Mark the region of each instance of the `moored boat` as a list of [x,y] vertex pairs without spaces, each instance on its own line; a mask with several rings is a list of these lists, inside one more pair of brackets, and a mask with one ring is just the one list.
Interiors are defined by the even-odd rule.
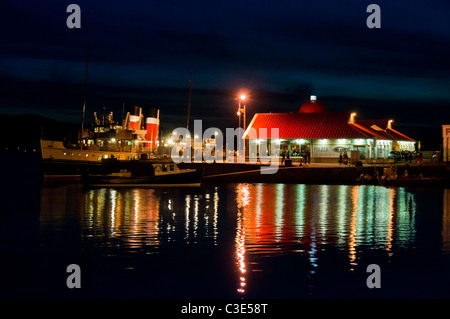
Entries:
[[444,177],[425,177],[421,176],[415,177],[403,176],[391,178],[387,178],[385,175],[380,178],[372,177],[366,174],[367,175],[362,175],[356,179],[357,184],[364,185],[398,186],[403,187],[414,186],[418,187],[427,186],[439,186],[443,185],[444,181]]
[[197,169],[181,169],[173,162],[132,161],[121,161],[113,162],[105,161],[102,174],[86,174],[82,175],[82,183],[88,187],[175,187],[197,187],[201,185],[203,170]]
[[444,178],[438,177],[421,177],[423,176],[415,177],[403,176],[395,179],[391,179],[389,180],[387,179],[380,182],[381,185],[392,186],[404,186],[402,187],[411,186],[418,186],[416,187],[425,186],[438,186],[440,185],[444,182]]

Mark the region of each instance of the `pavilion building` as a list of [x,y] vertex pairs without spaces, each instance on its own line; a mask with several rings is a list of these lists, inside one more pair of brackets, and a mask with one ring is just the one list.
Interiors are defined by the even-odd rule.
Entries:
[[[246,154],[253,157],[259,154],[272,154],[271,143],[276,143],[280,145],[280,152],[289,152],[290,158],[303,157],[308,151],[312,162],[337,162],[340,153],[347,153],[348,157],[354,156],[361,160],[374,159],[387,159],[390,151],[394,150],[401,151],[414,151],[416,141],[392,128],[393,120],[387,119],[357,119],[356,113],[348,112],[328,112],[325,106],[312,95],[310,100],[301,106],[299,111],[294,113],[256,113],[250,123],[244,134],[246,140],[248,152],[257,152],[258,154]],[[278,137],[271,138],[271,128],[278,128]]]

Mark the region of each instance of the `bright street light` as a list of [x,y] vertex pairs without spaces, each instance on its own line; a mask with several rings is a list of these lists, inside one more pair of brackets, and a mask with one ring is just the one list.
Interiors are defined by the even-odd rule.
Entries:
[[[243,129],[245,133],[246,127],[246,103],[245,105],[246,96],[245,94],[241,94],[239,97],[239,102],[237,114],[239,118],[239,129],[241,126],[241,115],[243,115]],[[238,145],[239,150],[241,145],[242,142],[239,138]],[[245,157],[245,141],[244,141],[243,149],[244,155]]]

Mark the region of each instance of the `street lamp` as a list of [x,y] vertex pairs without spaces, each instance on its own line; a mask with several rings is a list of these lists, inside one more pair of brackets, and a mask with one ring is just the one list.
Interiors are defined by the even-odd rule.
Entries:
[[[241,94],[239,98],[239,104],[237,114],[239,117],[239,129],[241,126],[241,115],[243,111],[243,129],[245,133],[246,127],[246,106],[244,103],[246,96],[245,94]],[[245,142],[244,140],[243,150],[244,154],[244,159],[245,157]],[[239,138],[239,150],[242,141]],[[241,105],[242,103],[243,105],[243,106]]]
[[392,129],[392,124],[393,120],[392,119],[388,121],[388,123],[387,128]]

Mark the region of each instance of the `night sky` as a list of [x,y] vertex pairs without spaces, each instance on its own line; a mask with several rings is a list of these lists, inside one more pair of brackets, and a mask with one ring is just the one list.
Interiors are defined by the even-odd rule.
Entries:
[[[0,5],[0,113],[13,115],[31,113],[67,122],[80,123],[87,48],[90,41],[90,52],[86,112],[86,121],[90,123],[93,112],[114,112],[117,122],[122,118],[122,105],[139,105],[144,108],[155,107],[161,109],[161,127],[168,132],[179,126],[185,126],[190,71],[193,75],[191,119],[203,119],[203,128],[216,126],[222,129],[238,126],[236,96],[243,89],[249,96],[247,117],[249,122],[255,112],[296,112],[312,93],[332,111],[356,111],[360,118],[393,118],[395,128],[419,140],[433,136],[439,141],[442,124],[450,124],[450,4],[449,0],[419,1],[407,0],[389,1],[333,0],[305,1],[136,1],[60,1],[34,1],[1,0]],[[381,29],[369,29],[366,25],[367,5],[377,3],[381,9]],[[68,29],[66,7],[73,2],[81,7],[81,29]]]

